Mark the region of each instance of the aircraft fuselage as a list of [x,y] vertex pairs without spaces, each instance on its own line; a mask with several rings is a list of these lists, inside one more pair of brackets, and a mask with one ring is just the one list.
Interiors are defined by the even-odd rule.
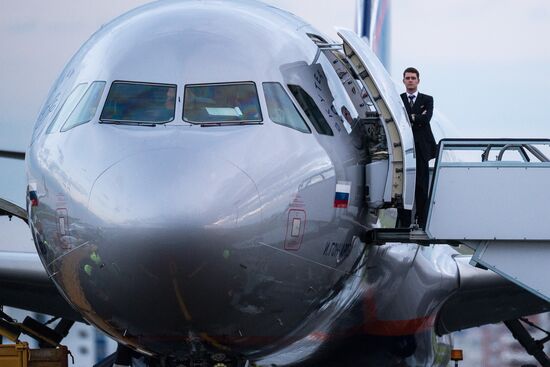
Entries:
[[[287,363],[304,360],[330,340],[333,331],[340,337],[358,333],[385,333],[378,322],[383,315],[419,320],[414,324],[389,332],[388,336],[430,331],[430,315],[437,306],[438,297],[431,303],[415,298],[416,308],[391,311],[389,305],[412,284],[430,283],[423,288],[437,290],[455,285],[436,274],[408,284],[404,274],[419,271],[413,264],[418,247],[369,251],[359,239],[364,230],[378,225],[377,211],[367,205],[365,186],[365,164],[372,161],[372,146],[362,143],[362,131],[344,117],[344,106],[357,117],[357,108],[345,94],[340,77],[310,37],[321,34],[298,18],[262,4],[235,1],[230,8],[215,1],[184,1],[152,4],[126,14],[99,30],[75,55],[56,82],[38,120],[27,156],[29,197],[36,195],[37,202],[29,201],[29,216],[37,247],[47,271],[67,300],[90,322],[118,340],[142,352],[185,359],[197,354],[221,352],[249,359],[268,358],[306,340],[315,346]],[[123,109],[132,101],[149,96],[169,105],[166,122],[145,109],[136,119]],[[143,88],[130,98],[114,96],[113,87],[118,83],[129,91]],[[229,96],[224,90],[242,90],[247,99],[236,94]],[[388,310],[374,312],[370,306],[374,301]],[[220,105],[234,97],[235,105]],[[343,327],[342,317],[351,317]],[[428,260],[433,254],[421,252]]]

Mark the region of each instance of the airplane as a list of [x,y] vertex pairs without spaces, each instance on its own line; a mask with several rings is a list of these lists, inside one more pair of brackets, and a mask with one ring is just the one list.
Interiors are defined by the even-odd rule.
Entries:
[[[336,43],[297,16],[263,3],[245,0],[157,1],[126,13],[98,30],[73,56],[53,86],[36,122],[27,153],[0,152],[1,156],[25,162],[28,182],[23,205],[0,199],[1,213],[27,221],[37,249],[36,254],[1,254],[0,259],[0,304],[57,316],[63,319],[53,331],[29,319],[23,331],[37,334],[46,344],[57,345],[74,321],[87,321],[119,342],[118,351],[97,366],[128,365],[171,366],[446,366],[450,359],[453,331],[503,321],[543,366],[549,361],[539,344],[522,335],[521,317],[550,310],[548,301],[482,266],[470,266],[471,256],[457,252],[458,239],[429,238],[421,229],[395,229],[395,209],[413,209],[415,163],[412,130],[394,83],[374,52],[383,50],[383,1],[364,2],[360,34],[341,29]],[[545,164],[547,160],[532,141],[515,144],[498,140],[482,143],[444,140],[435,166],[452,156],[447,151],[469,147],[499,150],[499,158],[509,148]],[[18,335],[20,325],[1,313],[0,329]],[[434,231],[441,229],[432,204],[430,219]],[[360,36],[368,33],[374,50]],[[432,197],[440,192],[440,185],[432,185]]]

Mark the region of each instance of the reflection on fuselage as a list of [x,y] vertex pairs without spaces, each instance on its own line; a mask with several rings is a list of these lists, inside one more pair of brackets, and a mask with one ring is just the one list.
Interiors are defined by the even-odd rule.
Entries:
[[[238,2],[226,7],[215,1],[158,2],[138,9],[101,28],[73,58],[57,81],[36,124],[33,142],[27,155],[28,177],[39,198],[39,205],[29,207],[34,238],[48,273],[72,305],[90,322],[133,349],[183,359],[207,353],[221,352],[252,359],[274,356],[297,343],[313,343],[295,359],[305,359],[333,340],[309,338],[316,332],[329,333],[339,328],[357,332],[371,315],[360,311],[364,296],[389,278],[385,267],[369,280],[366,260],[382,253],[366,251],[359,238],[365,229],[378,225],[375,208],[366,207],[365,164],[388,156],[383,128],[365,133],[367,127],[342,115],[344,108],[356,115],[365,110],[371,98],[360,88],[358,79],[340,62],[337,70],[309,36],[319,32],[295,17],[259,3]],[[362,95],[346,98],[346,87]],[[359,325],[339,324],[346,316]],[[70,123],[75,110],[80,117]],[[357,144],[366,138],[371,145]]]

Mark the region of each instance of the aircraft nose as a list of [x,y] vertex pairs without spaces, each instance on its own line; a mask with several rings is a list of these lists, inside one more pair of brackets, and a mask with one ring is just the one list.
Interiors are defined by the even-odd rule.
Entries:
[[132,228],[163,228],[163,230],[184,229],[188,230],[205,229],[213,230],[234,229],[259,219],[259,196],[254,182],[244,171],[227,159],[181,149],[164,149],[145,152],[123,159],[108,169],[96,179],[91,191],[89,201],[89,210],[109,224],[128,225]]
[[126,158],[111,167],[98,177],[91,191],[88,206],[97,240],[87,251],[93,251],[95,259],[100,258],[103,266],[82,280],[88,302],[96,312],[101,311],[100,319],[108,320],[127,336],[146,338],[160,350],[171,342],[186,342],[191,333],[221,333],[220,326],[227,326],[227,315],[231,314],[232,300],[237,289],[242,288],[242,280],[235,276],[243,262],[242,256],[250,256],[250,249],[256,245],[259,224],[262,220],[259,194],[253,181],[244,171],[229,161],[218,157],[197,154],[183,149],[167,149],[146,152]]

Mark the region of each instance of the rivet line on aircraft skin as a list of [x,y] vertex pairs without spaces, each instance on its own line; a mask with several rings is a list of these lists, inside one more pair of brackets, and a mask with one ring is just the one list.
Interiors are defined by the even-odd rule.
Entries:
[[54,259],[49,263],[47,265],[48,267],[58,260],[80,248],[83,246],[90,244],[90,241],[85,241],[85,242],[78,246],[62,254]]
[[290,251],[277,248],[278,247],[271,246],[267,244],[262,242],[257,243],[263,246],[268,247],[279,252],[282,252],[287,255],[293,256],[300,259],[305,261],[311,263],[336,271],[340,272],[347,275],[351,274],[347,272],[334,267],[323,264],[315,261],[296,254]]

